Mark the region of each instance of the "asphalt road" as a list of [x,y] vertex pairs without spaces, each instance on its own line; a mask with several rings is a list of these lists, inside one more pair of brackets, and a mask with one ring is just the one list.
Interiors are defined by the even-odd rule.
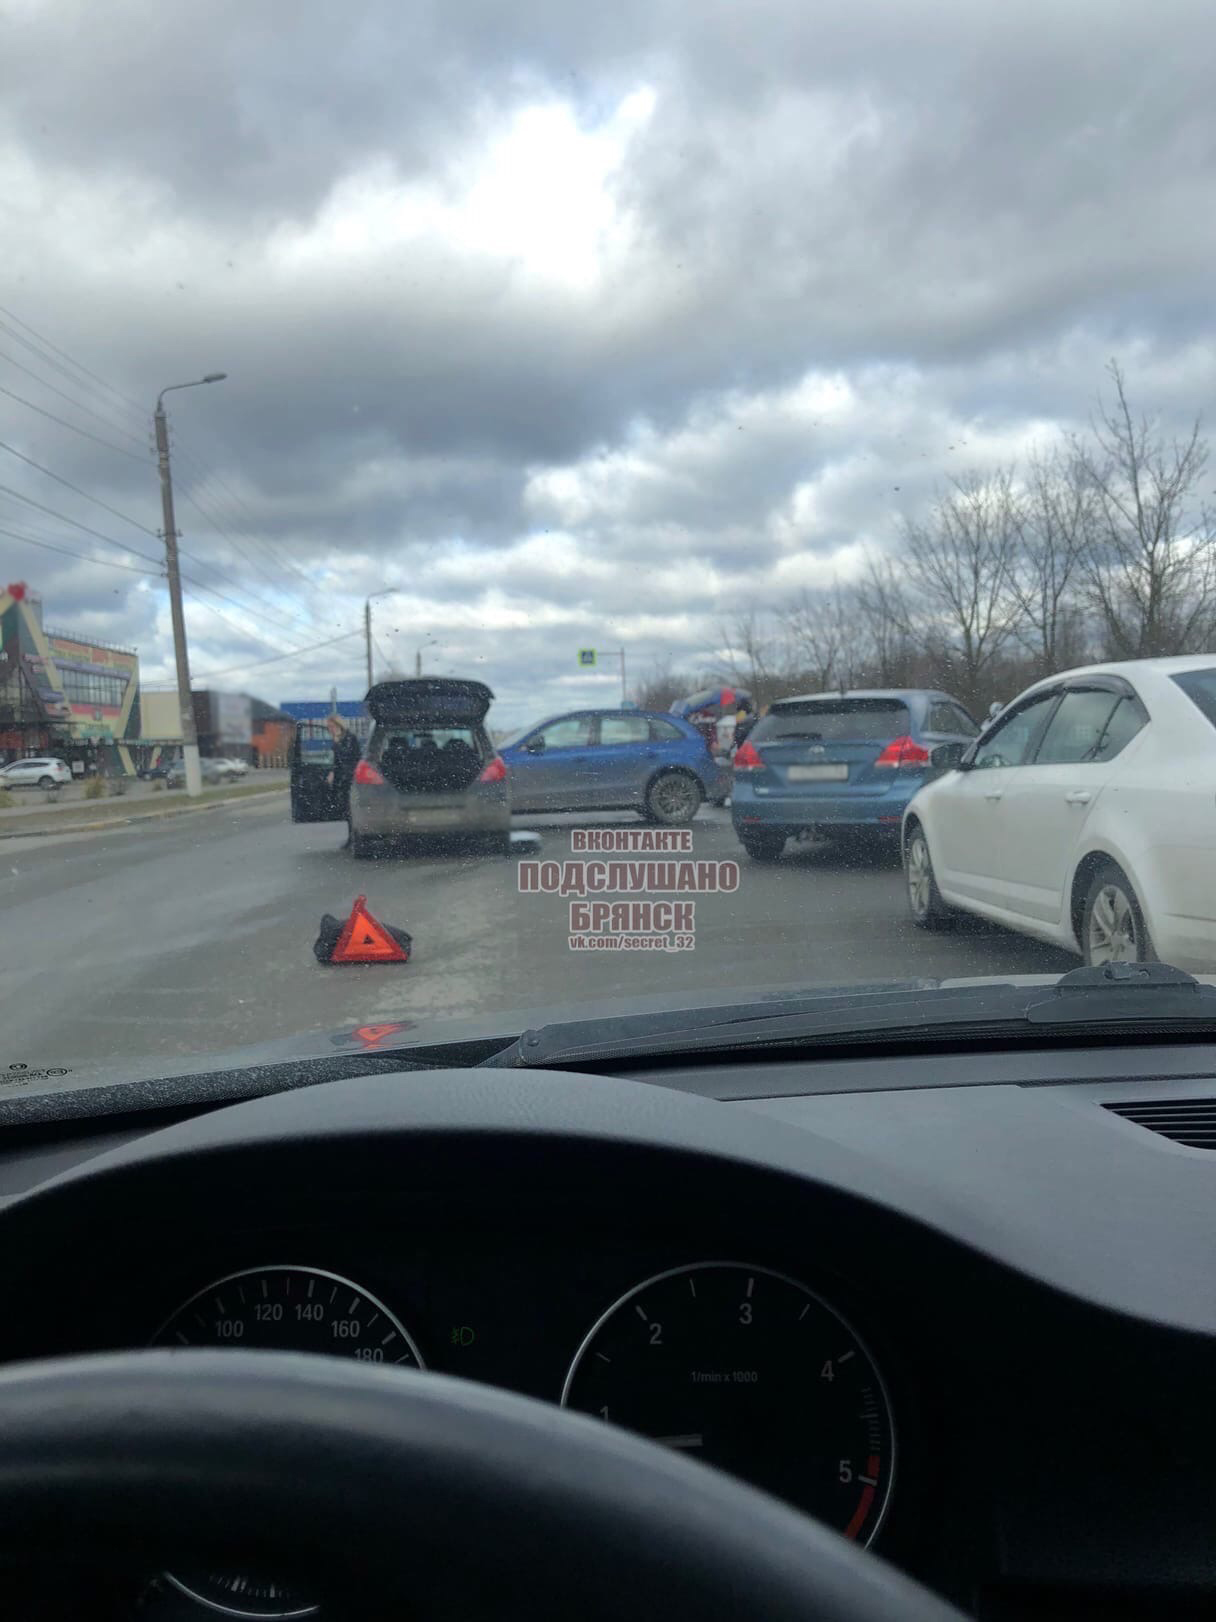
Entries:
[[[918,931],[907,918],[899,868],[893,859],[850,863],[829,847],[795,846],[777,866],[748,861],[734,839],[727,812],[703,809],[693,828],[696,859],[740,858],[739,889],[697,898],[695,950],[673,953],[582,953],[568,948],[568,897],[519,893],[516,864],[500,857],[428,856],[355,863],[341,847],[342,825],[292,826],[285,795],[271,794],[183,818],[86,835],[17,838],[0,843],[0,1063],[47,1065],[113,1058],[190,1055],[311,1031],[400,1018],[440,1017],[690,989],[720,991],[724,1001],[750,986],[871,982],[897,978],[1063,972],[1076,960],[1014,934],[970,924],[938,937]],[[361,889],[374,913],[414,935],[414,956],[406,966],[322,967],[311,954],[322,912],[344,915]],[[542,835],[542,856],[568,859],[572,826],[641,827],[634,818],[527,819]]]

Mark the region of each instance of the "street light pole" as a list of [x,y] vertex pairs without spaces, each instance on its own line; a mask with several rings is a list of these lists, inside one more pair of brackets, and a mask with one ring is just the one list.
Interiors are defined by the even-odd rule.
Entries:
[[213,373],[193,382],[168,386],[158,394],[154,416],[155,434],[161,488],[166,566],[174,644],[186,790],[188,797],[199,797],[202,786],[197,736],[190,684],[187,641],[184,619],[170,463],[169,439],[163,397],[166,392],[223,381],[227,373]]
[[[374,684],[372,623],[371,606],[373,600],[384,596],[396,594],[400,588],[386,588],[382,590],[372,593],[365,599],[364,628],[366,651],[367,684],[369,690]],[[416,662],[420,673],[420,653]]]

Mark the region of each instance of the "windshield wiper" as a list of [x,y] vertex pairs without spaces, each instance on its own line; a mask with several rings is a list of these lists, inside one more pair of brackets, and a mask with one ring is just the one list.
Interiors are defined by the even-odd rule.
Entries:
[[1216,1034],[1216,988],[1165,964],[1115,964],[1071,971],[1051,986],[1000,984],[943,988],[930,981],[891,989],[870,987],[715,1008],[639,1014],[559,1023],[524,1032],[513,1044],[482,1063],[484,1067],[539,1067],[680,1055],[844,1045],[1041,1036],[1085,1026],[1087,1031],[1137,1035],[1146,1027],[1167,1027],[1172,1035]]

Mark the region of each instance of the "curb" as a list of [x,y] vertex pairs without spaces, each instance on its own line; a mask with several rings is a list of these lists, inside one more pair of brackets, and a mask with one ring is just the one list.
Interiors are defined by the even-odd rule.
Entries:
[[263,799],[276,792],[287,792],[287,785],[276,786],[253,794],[234,795],[198,806],[175,806],[122,816],[115,816],[87,823],[29,829],[0,830],[0,840],[60,835],[127,827],[139,822],[167,820],[176,817],[217,811],[232,804]]

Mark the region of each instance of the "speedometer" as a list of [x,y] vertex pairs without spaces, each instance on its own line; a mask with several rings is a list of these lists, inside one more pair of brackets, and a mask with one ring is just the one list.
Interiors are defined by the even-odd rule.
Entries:
[[893,1474],[894,1440],[892,1417],[882,1378],[864,1343],[844,1319],[803,1284],[763,1267],[708,1261],[659,1274],[634,1287],[604,1312],[579,1348],[564,1385],[562,1403],[707,1461],[795,1505],[862,1544],[872,1541],[884,1517]]
[[[154,1344],[170,1347],[189,1346],[305,1351],[410,1368],[424,1368],[418,1348],[403,1324],[386,1305],[357,1284],[335,1273],[299,1266],[279,1265],[248,1269],[214,1281],[181,1305],[155,1334]],[[236,1617],[255,1618],[303,1617],[316,1612],[315,1604],[277,1579],[250,1573],[194,1572],[167,1576],[173,1586],[212,1611]]]

